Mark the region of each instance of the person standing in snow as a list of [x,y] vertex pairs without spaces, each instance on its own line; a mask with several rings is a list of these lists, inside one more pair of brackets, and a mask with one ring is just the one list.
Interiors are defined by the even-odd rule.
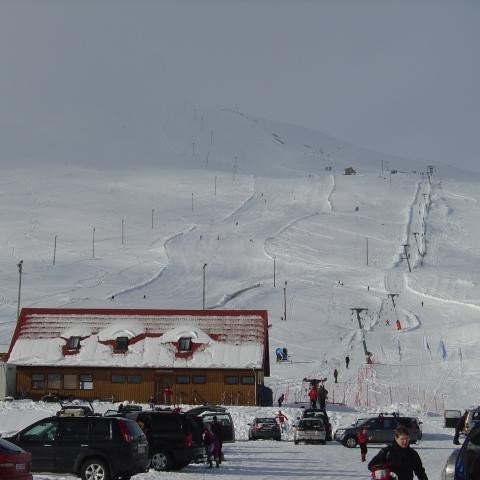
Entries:
[[285,399],[285,395],[282,393],[278,399],[278,406],[280,409]]
[[310,400],[310,407],[312,410],[316,410],[317,404],[316,406],[318,394],[317,389],[314,385],[311,385],[309,390],[308,392],[308,396]]
[[164,389],[165,404],[168,405],[170,405],[173,394],[173,390],[170,385],[167,384]]
[[464,413],[459,419],[455,427],[455,432],[453,442],[453,444],[458,445],[460,445],[459,438],[460,433],[465,427],[465,423],[468,412],[466,410]]
[[348,369],[350,361],[350,357],[347,355],[345,358],[345,364],[347,369]]
[[367,434],[368,432],[366,428],[363,429],[357,433],[357,441],[360,447],[361,459],[362,462],[366,461],[366,455],[368,450],[367,448],[368,436]]
[[222,424],[218,421],[217,416],[213,416],[213,420],[210,426],[210,430],[213,436],[211,445],[210,456],[210,468],[212,465],[212,457],[216,463],[216,467],[218,468],[221,462],[222,451],[223,441],[223,428]]
[[337,382],[338,378],[338,371],[335,367],[333,374],[335,383],[339,383]]
[[318,389],[318,397],[319,409],[321,410],[325,410],[326,408],[326,402],[328,395],[328,391],[322,383]]
[[279,425],[282,432],[285,432],[286,430],[286,422],[288,419],[281,411],[280,409],[278,413],[275,417]]
[[378,454],[374,456],[368,464],[368,470],[373,471],[377,465],[389,465],[391,472],[396,474],[398,480],[412,480],[414,473],[419,480],[428,480],[428,478],[419,455],[416,451],[409,446],[410,438],[408,430],[402,426],[398,426],[395,430],[394,440],[392,444],[381,449]]

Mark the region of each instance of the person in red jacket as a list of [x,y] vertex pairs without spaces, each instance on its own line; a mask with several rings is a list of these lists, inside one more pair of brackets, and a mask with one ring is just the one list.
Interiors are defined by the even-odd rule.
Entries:
[[316,410],[317,404],[317,397],[318,395],[317,388],[314,388],[316,387],[312,385],[309,390],[308,393],[308,394],[310,401],[310,407],[312,410]]
[[366,428],[365,428],[357,432],[357,441],[360,447],[361,459],[362,462],[366,461],[366,456],[368,449],[367,450],[368,436],[368,432]]
[[171,400],[173,395],[173,391],[170,385],[167,384],[164,389],[164,396],[166,406],[171,404]]

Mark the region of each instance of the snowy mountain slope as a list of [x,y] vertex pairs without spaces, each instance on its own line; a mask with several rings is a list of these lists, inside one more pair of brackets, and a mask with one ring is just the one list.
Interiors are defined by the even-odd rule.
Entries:
[[[17,261],[23,259],[22,306],[50,306],[202,308],[202,265],[206,263],[206,308],[267,308],[272,326],[270,334],[275,392],[288,388],[288,401],[302,399],[302,377],[330,377],[334,367],[339,368],[341,383],[331,394],[351,402],[366,402],[365,384],[382,384],[376,403],[385,403],[390,394],[385,393],[392,385],[404,392],[415,384],[415,402],[425,409],[433,401],[469,405],[476,390],[471,381],[477,356],[470,331],[477,313],[475,302],[478,283],[475,246],[478,205],[474,179],[469,183],[461,173],[451,181],[436,170],[430,181],[417,166],[413,171],[396,164],[399,173],[379,176],[377,156],[338,143],[319,134],[263,120],[256,120],[234,111],[220,111],[213,117],[196,110],[197,118],[186,119],[181,109],[164,122],[165,149],[159,152],[159,165],[131,164],[119,158],[114,168],[103,165],[96,169],[80,164],[12,166],[5,170],[0,193],[5,201],[1,204],[2,326],[2,343],[8,344],[15,322],[18,287]],[[210,134],[207,125],[215,123],[211,160],[220,163],[199,165],[200,144],[190,144],[189,127],[200,133]],[[357,369],[365,363],[365,344],[378,365],[359,386]],[[295,363],[275,366],[273,352],[277,346],[288,346]],[[344,165],[354,165],[359,174],[351,176],[342,175]],[[347,353],[352,357],[353,368],[346,372],[342,361]],[[360,330],[354,308],[368,308],[360,313],[365,331]],[[312,145],[331,154],[305,155]],[[404,244],[408,244],[412,273],[404,259]],[[436,350],[442,341],[448,357],[443,361]],[[181,168],[172,168],[169,161],[182,158]],[[173,144],[184,151],[169,158]],[[54,235],[58,242],[53,266]],[[403,330],[394,328],[397,318]]]

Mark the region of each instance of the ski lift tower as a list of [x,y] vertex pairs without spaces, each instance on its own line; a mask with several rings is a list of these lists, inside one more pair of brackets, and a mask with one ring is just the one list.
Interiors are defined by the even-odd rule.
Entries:
[[370,353],[367,347],[365,337],[364,331],[360,316],[360,313],[364,311],[368,311],[368,309],[366,308],[351,308],[352,313],[356,311],[356,314],[360,330],[362,331],[362,339],[364,350],[364,352],[367,358],[369,357]]

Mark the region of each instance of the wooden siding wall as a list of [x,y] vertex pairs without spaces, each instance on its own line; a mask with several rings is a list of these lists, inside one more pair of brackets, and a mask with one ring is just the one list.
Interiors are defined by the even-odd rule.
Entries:
[[[202,404],[207,403],[229,405],[255,405],[256,384],[241,384],[241,377],[254,377],[254,370],[232,370],[168,369],[126,369],[86,368],[23,367],[17,366],[17,392],[28,392],[32,399],[39,399],[46,394],[51,393],[78,398],[109,400],[116,402],[127,401],[146,403],[155,392],[163,392],[163,385],[171,382],[173,393],[170,403],[181,404]],[[78,389],[47,388],[47,375],[49,374],[71,374],[82,375],[89,374],[93,375],[93,389],[88,390]],[[112,383],[112,375],[141,375],[141,383]],[[45,374],[45,389],[32,389],[32,374]],[[205,384],[192,384],[193,375],[198,376],[204,375],[206,380]],[[239,378],[239,384],[225,384],[225,376],[235,376]],[[190,383],[177,384],[175,379],[179,376],[189,376]],[[264,379],[263,371],[255,371],[257,385],[263,383]],[[163,395],[157,394],[155,400],[158,405],[166,403]]]

